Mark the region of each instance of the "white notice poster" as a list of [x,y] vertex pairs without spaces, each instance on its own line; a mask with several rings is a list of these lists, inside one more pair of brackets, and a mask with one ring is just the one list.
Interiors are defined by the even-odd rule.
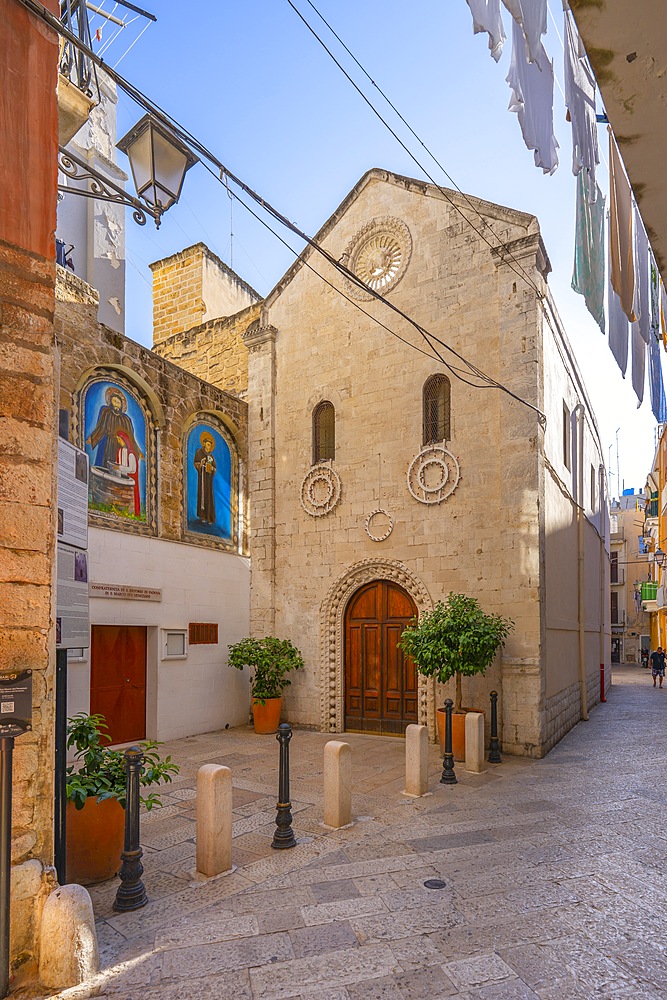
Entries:
[[62,438],[58,439],[58,522],[57,531],[58,541],[83,549],[87,549],[88,529],[88,459],[87,454]]
[[87,552],[59,542],[57,548],[57,587],[56,600],[57,606],[56,633],[56,643],[58,648],[80,648],[89,646],[88,556]]

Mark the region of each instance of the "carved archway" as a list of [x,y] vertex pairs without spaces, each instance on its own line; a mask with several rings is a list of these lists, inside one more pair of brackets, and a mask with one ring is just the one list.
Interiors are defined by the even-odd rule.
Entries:
[[[375,580],[388,580],[396,583],[408,593],[416,604],[419,614],[432,610],[433,602],[424,584],[409,568],[399,561],[384,559],[367,559],[354,564],[335,581],[321,605],[320,613],[321,647],[320,677],[322,694],[321,705],[321,727],[324,732],[339,732],[343,731],[344,707],[344,660],[343,655],[344,639],[343,634],[345,609],[352,595],[362,586]],[[434,692],[432,683],[419,676],[419,722],[429,726],[429,732],[434,733]]]

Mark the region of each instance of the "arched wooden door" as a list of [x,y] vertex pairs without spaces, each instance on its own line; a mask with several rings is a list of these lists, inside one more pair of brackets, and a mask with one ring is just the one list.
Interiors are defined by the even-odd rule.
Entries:
[[345,730],[352,731],[404,735],[406,725],[418,722],[417,676],[414,664],[397,646],[402,631],[417,614],[416,606],[405,590],[389,581],[375,581],[360,588],[351,599],[345,612]]

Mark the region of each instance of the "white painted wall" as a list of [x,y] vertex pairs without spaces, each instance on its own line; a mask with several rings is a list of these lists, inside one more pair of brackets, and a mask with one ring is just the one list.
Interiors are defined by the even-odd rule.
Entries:
[[[147,736],[164,740],[241,725],[248,721],[249,689],[247,676],[227,666],[227,645],[249,634],[249,559],[218,550],[150,537],[141,537],[91,526],[89,533],[89,579],[91,583],[121,584],[162,589],[162,602],[90,598],[90,624],[148,625],[147,678]],[[185,659],[162,660],[162,628],[186,629],[192,621],[218,623],[219,644],[190,646]],[[89,710],[90,667],[88,650],[83,661],[69,664],[68,715]]]

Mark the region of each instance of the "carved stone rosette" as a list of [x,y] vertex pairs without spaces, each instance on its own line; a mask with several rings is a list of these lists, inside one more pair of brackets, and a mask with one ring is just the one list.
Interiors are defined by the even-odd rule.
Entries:
[[[403,276],[408,266],[412,250],[412,238],[407,225],[400,219],[388,216],[374,219],[357,232],[346,248],[341,261],[371,289],[383,295],[396,286]],[[347,291],[357,300],[368,300],[373,297],[353,282],[347,282]]]
[[389,512],[382,508],[377,508],[368,515],[365,522],[365,529],[367,534],[373,541],[380,542],[386,540],[393,530],[394,522],[392,517]]
[[407,474],[407,482],[410,493],[418,502],[428,505],[440,504],[452,494],[460,480],[460,468],[457,458],[442,445],[425,446],[411,462]]
[[[321,649],[320,681],[321,685],[321,727],[324,732],[341,732],[343,728],[344,712],[344,620],[345,610],[353,594],[362,586],[376,580],[390,581],[399,585],[411,596],[417,607],[419,614],[432,610],[433,602],[423,582],[406,566],[397,560],[381,559],[365,559],[353,565],[335,581],[321,605],[320,611]],[[419,723],[428,725],[433,737],[435,733],[435,712],[434,685],[431,680],[420,675],[418,681]]]
[[324,516],[332,511],[339,501],[341,493],[341,484],[340,477],[330,464],[320,463],[311,468],[302,481],[300,493],[300,503],[305,512],[311,516],[316,517]]

